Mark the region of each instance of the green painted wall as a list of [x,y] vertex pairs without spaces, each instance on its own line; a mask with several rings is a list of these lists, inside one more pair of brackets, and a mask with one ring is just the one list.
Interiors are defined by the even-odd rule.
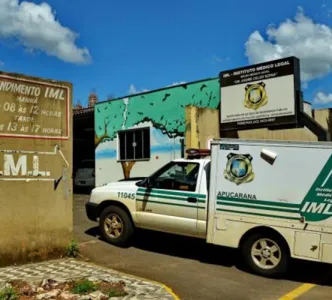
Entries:
[[[96,173],[96,185],[99,186],[108,182],[116,181],[122,179],[126,176],[124,169],[129,168],[129,176],[134,177],[145,176],[150,174],[172,159],[181,158],[181,148],[180,137],[184,135],[185,129],[185,106],[190,105],[194,105],[200,107],[219,108],[220,96],[219,78],[196,82],[190,83],[126,97],[97,104],[95,110],[95,141]],[[117,133],[119,130],[130,129],[136,125],[141,126],[151,126],[150,133],[150,148],[151,158],[147,161],[139,161],[129,164],[117,161],[118,155],[118,149]]]
[[220,100],[220,94],[219,79],[217,78],[203,81],[185,84],[160,90],[150,92],[131,96],[102,103],[96,105],[95,114],[95,132],[98,137],[105,135],[105,124],[107,129],[107,136],[104,140],[112,140],[116,136],[116,132],[122,129],[128,129],[137,124],[148,121],[152,122],[154,127],[160,129],[170,137],[174,137],[183,134],[185,130],[185,116],[184,107],[188,105],[194,105],[200,107],[218,108]]

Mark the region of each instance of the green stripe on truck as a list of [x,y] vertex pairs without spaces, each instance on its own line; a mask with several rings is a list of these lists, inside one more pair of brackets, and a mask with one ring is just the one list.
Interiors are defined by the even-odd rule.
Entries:
[[217,211],[233,213],[240,214],[252,215],[257,216],[267,217],[272,218],[276,218],[290,220],[300,220],[300,218],[298,217],[291,217],[285,216],[273,215],[257,213],[245,211],[238,211],[234,210],[222,209],[217,208]]
[[220,205],[225,206],[229,206],[238,207],[255,209],[260,210],[264,210],[281,212],[294,213],[299,213],[299,209],[297,210],[292,210],[285,208],[276,207],[268,206],[258,206],[254,204],[253,205],[238,203],[234,203],[218,201],[217,204]]
[[296,208],[300,209],[301,204],[287,203],[275,202],[271,201],[257,200],[243,199],[235,198],[223,197],[219,196],[218,195],[217,200],[223,201],[229,201],[237,203],[242,203],[257,204],[273,206],[277,207]]
[[137,201],[142,202],[147,202],[157,204],[168,205],[172,206],[187,207],[198,209],[205,209],[205,207],[198,206],[194,205],[180,204],[172,202],[170,203],[171,202],[166,202],[150,200],[140,199],[136,199]]
[[188,192],[179,192],[162,190],[152,189],[139,188],[137,192],[140,193],[145,193],[150,194],[152,193],[157,194],[161,194],[177,196],[188,197],[194,197],[203,199],[207,198],[205,194],[200,194]]
[[[165,199],[176,200],[183,201],[187,201],[188,195],[184,196],[187,197],[185,199],[183,195],[182,198],[177,197],[173,196],[159,194],[153,193],[145,193],[137,192],[137,196],[150,197],[160,198]],[[199,199],[198,198],[198,202],[201,203],[205,203],[205,200]]]

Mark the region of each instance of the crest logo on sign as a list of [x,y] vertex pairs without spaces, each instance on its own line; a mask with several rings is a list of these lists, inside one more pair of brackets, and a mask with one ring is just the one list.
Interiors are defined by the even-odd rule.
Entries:
[[250,154],[239,154],[231,153],[227,155],[228,161],[226,167],[224,171],[224,177],[228,180],[235,183],[235,184],[239,185],[239,184],[251,182],[254,178],[252,163],[251,164],[252,158]]
[[245,88],[245,95],[244,106],[248,108],[256,110],[263,106],[267,104],[268,100],[268,98],[266,92],[265,85],[264,81],[256,84],[248,84]]

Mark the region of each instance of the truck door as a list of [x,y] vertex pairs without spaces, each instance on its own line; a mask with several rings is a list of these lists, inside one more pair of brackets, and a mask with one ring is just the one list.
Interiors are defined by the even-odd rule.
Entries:
[[139,226],[150,229],[180,234],[195,236],[197,235],[197,219],[199,198],[202,197],[197,193],[198,187],[198,180],[200,168],[200,164],[193,162],[171,162],[155,173],[150,179],[150,187],[146,188],[140,187],[137,192],[136,202],[137,216]]

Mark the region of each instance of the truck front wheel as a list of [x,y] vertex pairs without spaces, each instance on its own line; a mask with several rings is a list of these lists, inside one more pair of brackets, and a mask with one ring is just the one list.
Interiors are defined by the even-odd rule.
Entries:
[[102,238],[111,244],[118,246],[126,246],[132,238],[134,230],[134,227],[131,220],[126,211],[119,207],[115,206],[109,206],[103,210],[100,216],[99,226],[101,232]]
[[242,255],[245,261],[245,263],[249,266],[251,270],[260,275],[268,277],[278,277],[285,273],[287,269],[289,257],[287,250],[287,246],[282,239],[275,235],[259,233],[255,233],[245,240],[242,246]]

